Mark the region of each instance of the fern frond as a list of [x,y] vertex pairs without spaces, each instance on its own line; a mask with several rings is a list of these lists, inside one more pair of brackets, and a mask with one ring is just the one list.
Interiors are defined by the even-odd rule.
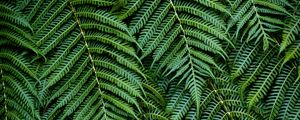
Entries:
[[75,49],[74,50],[73,54],[71,54],[65,58],[67,59],[62,63],[63,65],[59,67],[55,70],[54,70],[52,74],[49,75],[48,79],[48,81],[49,79],[48,84],[45,88],[46,89],[53,85],[58,81],[69,71],[70,71],[70,69],[75,63],[83,53],[85,51],[85,47],[82,45],[77,45],[79,46]]
[[239,96],[238,87],[239,86],[235,86],[226,82],[218,82],[212,86],[212,89],[207,89],[204,93],[203,100],[201,104],[201,109],[202,107],[203,111],[201,114],[201,118],[204,119],[233,119],[237,118],[252,119],[259,119],[258,114],[252,111],[248,112],[246,108],[247,107],[243,107],[243,100],[242,102]]
[[[20,103],[18,104],[23,103],[25,108],[27,108],[27,112],[30,113],[31,113],[30,117],[35,117],[37,113],[35,112],[35,108],[33,96],[30,95],[30,92],[25,90],[19,82],[15,81],[13,77],[11,76],[3,76],[1,81],[5,82],[6,83],[8,88],[5,89],[11,89],[10,91],[11,93],[9,94],[14,95],[14,94],[19,97],[15,97],[16,101],[17,101]],[[6,92],[8,92],[7,90]]]
[[159,42],[160,43],[163,39],[164,35],[170,30],[176,19],[175,15],[172,15],[168,16],[164,22],[159,26],[157,27],[159,28],[157,32],[159,33],[155,34],[154,34],[153,38],[151,37],[144,47],[143,50],[144,51],[143,54],[142,58],[146,57],[148,55],[156,48],[157,48]]
[[[135,55],[135,50],[131,47],[117,38],[116,38],[112,36],[101,34],[92,34],[90,35],[86,35],[86,37],[85,37],[87,41],[91,41],[94,40],[107,44],[111,45],[118,50],[119,50],[132,56],[137,58],[136,53]],[[113,40],[113,41],[110,40],[114,39]]]
[[[51,113],[47,116],[51,118],[54,113],[53,112],[55,112],[60,108],[67,104],[78,92],[83,86],[86,81],[87,81],[89,76],[92,74],[92,70],[89,71],[88,72],[83,75],[85,76],[80,76],[78,77],[82,79],[79,79],[79,80],[77,84],[73,84],[69,87],[72,89],[69,89],[63,93],[62,94],[58,99],[56,103],[55,109],[54,107]],[[53,97],[55,97],[54,95]]]
[[[131,0],[127,1],[127,0],[125,1],[119,1],[119,3],[116,3],[113,9],[111,10],[114,11],[118,9],[118,8],[123,7],[123,8],[119,10],[121,12],[115,14],[119,15],[118,16],[118,18],[123,19],[124,19],[129,16],[133,14],[136,10],[138,10],[144,1],[145,0]],[[124,4],[125,2],[125,6]]]
[[31,26],[26,19],[16,13],[12,13],[8,14],[9,13],[2,13],[1,11],[0,16],[0,18],[4,21],[5,21],[16,24],[20,26],[24,27],[30,30],[32,30],[32,27]]
[[[36,37],[37,35],[37,34],[42,32],[46,27],[50,25],[53,26],[55,25],[51,24],[55,19],[58,19],[57,16],[64,12],[64,13],[67,11],[64,11],[67,6],[68,2],[66,1],[58,1],[53,7],[51,3],[49,3],[45,9],[41,12],[33,22],[32,24],[33,28],[35,31]],[[47,15],[47,13],[52,13],[51,15]],[[55,21],[56,22],[55,24],[59,23],[56,21]],[[64,22],[66,22],[65,20]]]
[[[135,42],[134,38],[135,39],[134,37],[127,35],[127,33],[121,32],[121,31],[108,26],[103,25],[99,25],[96,23],[88,21],[85,21],[81,23],[81,27],[84,29],[99,29],[97,30],[102,31],[107,33],[114,34],[118,37],[119,37],[127,41],[135,43],[133,42]],[[113,38],[112,36],[111,38]],[[88,23],[85,23],[86,22]]]
[[77,64],[73,67],[77,69],[77,70],[73,72],[74,71],[72,71],[69,76],[68,73],[66,76],[68,77],[63,78],[62,81],[66,81],[64,85],[60,88],[54,91],[56,92],[50,97],[52,98],[49,98],[48,103],[55,99],[55,98],[60,96],[61,95],[70,87],[73,82],[74,85],[73,81],[76,81],[74,80],[80,76],[78,75],[81,75],[83,73],[88,72],[85,74],[91,75],[91,69],[87,72],[87,70],[83,69],[87,66],[88,62],[88,58],[86,57],[81,57],[84,59],[80,59],[79,62],[80,63],[82,64]]
[[290,20],[286,20],[289,22],[286,24],[285,23],[285,28],[282,35],[282,41],[280,47],[280,52],[281,52],[286,49],[286,47],[290,45],[291,43],[292,45],[292,42],[296,40],[296,35],[299,33],[300,29],[300,18],[298,17],[293,19],[292,17]]
[[241,96],[244,96],[244,93],[247,87],[257,79],[257,75],[259,75],[267,65],[268,63],[271,59],[273,55],[275,55],[273,51],[271,50],[267,51],[266,53],[262,53],[259,55],[259,59],[251,64],[248,69],[248,73],[247,71],[241,79],[241,87],[240,92]]
[[270,89],[271,85],[275,78],[278,73],[277,71],[278,71],[282,60],[277,60],[276,58],[272,58],[268,66],[266,67],[264,71],[262,71],[262,72],[258,78],[258,79],[254,84],[252,89],[251,89],[247,98],[248,107],[250,108],[255,105],[259,100],[265,96],[266,96],[267,91]]
[[9,30],[4,28],[4,29],[0,31],[0,36],[2,37],[2,41],[6,41],[10,43],[14,43],[19,46],[29,49],[38,54],[40,54],[40,53],[35,45],[32,43],[31,38],[27,39],[24,39],[29,37],[25,37],[29,35],[27,34],[28,35],[24,34],[19,34],[14,31]]
[[[71,26],[73,24],[74,27],[75,21],[67,21],[70,17],[71,19],[72,12],[69,10],[65,10],[67,11],[63,11],[61,16],[52,22],[51,23],[50,25],[45,28],[40,28],[35,34],[35,38],[34,38],[37,42],[35,43],[39,46],[43,45],[48,45],[48,44],[44,42],[46,42],[50,39],[51,39],[52,36],[56,37],[60,34],[55,34],[56,31],[59,31],[61,33],[65,31],[67,29],[62,25],[66,22],[70,22],[67,26]],[[44,46],[44,47],[42,49],[46,47]],[[59,28],[62,27],[61,29]],[[54,41],[49,41],[52,42]]]
[[226,11],[226,6],[221,3],[221,2],[210,0],[203,1],[201,0],[194,0],[197,1],[199,3],[204,5],[210,8],[213,8],[225,13],[230,14],[230,13],[227,9]]
[[125,80],[122,80],[122,78],[115,76],[110,75],[113,73],[107,72],[100,72],[96,74],[98,75],[97,76],[100,78],[106,79],[109,80],[115,84],[119,87],[120,87],[124,89],[130,93],[130,94],[135,96],[137,97],[141,97],[141,94],[137,87],[133,85],[129,82]]
[[151,17],[150,17],[152,12],[153,12],[160,2],[161,1],[157,0],[152,1],[148,0],[144,2],[137,12],[139,13],[134,14],[134,15],[130,23],[129,24],[130,34],[134,34],[138,32],[144,25],[148,19],[151,19]]
[[[87,4],[92,4],[96,6],[110,6],[114,2],[86,1],[61,1],[57,2],[53,1],[41,1],[35,2],[29,1],[26,6],[33,6],[33,9],[23,9],[28,18],[23,20],[33,26],[34,33],[32,39],[29,34],[24,34],[29,30],[20,29],[20,25],[15,26],[11,24],[6,24],[6,21],[0,25],[7,27],[11,26],[12,38],[17,33],[24,37],[34,44],[26,46],[30,49],[34,49],[33,45],[37,45],[35,52],[40,52],[46,61],[41,61],[39,56],[35,57],[33,61],[33,65],[26,65],[31,62],[24,60],[26,52],[21,55],[9,54],[5,51],[0,51],[3,55],[0,61],[5,63],[2,70],[13,71],[12,66],[16,66],[22,70],[22,72],[15,71],[14,76],[19,74],[18,78],[24,79],[25,87],[19,86],[34,92],[32,96],[38,97],[32,101],[39,101],[34,106],[34,111],[28,111],[29,114],[36,113],[36,109],[44,109],[41,115],[37,114],[33,117],[40,117],[43,119],[67,119],[73,117],[74,119],[91,118],[97,119],[102,117],[119,119],[132,118],[138,118],[137,114],[142,111],[138,103],[143,100],[142,87],[142,80],[146,78],[143,72],[140,59],[136,56],[134,45],[137,45],[133,36],[129,34],[127,26],[117,18],[104,9],[98,10],[94,7],[84,6]],[[32,76],[30,77],[38,78],[39,82],[32,80],[28,84],[27,77],[21,76],[26,73]],[[30,88],[33,82],[37,88],[37,92],[34,88]],[[5,114],[13,113],[13,108],[11,112],[6,110]],[[12,65],[6,65],[10,59]],[[77,7],[75,11],[73,4]],[[152,88],[152,91],[156,89]],[[146,94],[152,94],[151,92]]]
[[222,114],[218,114],[216,118],[217,119],[231,119],[230,116],[234,116],[236,118],[241,119],[245,119],[258,120],[261,118],[259,117],[254,113],[253,112],[249,113],[247,111],[240,108],[232,108],[235,109],[229,112],[227,112],[223,111]]
[[102,94],[102,97],[107,100],[111,102],[116,106],[123,110],[132,115],[137,119],[137,117],[135,113],[131,107],[127,104],[124,102],[119,101],[118,99],[104,94]]
[[42,77],[43,78],[48,75],[52,71],[59,66],[59,64],[63,61],[64,57],[66,57],[71,51],[72,47],[76,45],[76,44],[80,39],[81,37],[78,32],[73,32],[75,33],[71,33],[71,35],[64,43],[57,47],[55,54],[51,55],[51,58],[48,59],[45,64],[45,67],[40,68],[43,70],[43,71],[41,75],[39,76],[41,80]]
[[[225,59],[224,51],[220,45],[217,45],[219,40],[223,40],[232,45],[232,44],[228,38],[223,26],[219,24],[215,23],[210,23],[212,18],[218,18],[218,15],[212,16],[203,13],[209,10],[204,7],[203,10],[197,10],[203,12],[199,14],[190,10],[194,4],[200,5],[195,2],[179,2],[167,1],[169,2],[164,2],[152,14],[156,19],[149,19],[149,22],[144,23],[145,27],[141,29],[141,35],[139,35],[138,40],[143,49],[141,58],[143,59],[152,54],[154,59],[152,62],[151,67],[152,67],[156,64],[160,65],[157,71],[161,71],[164,67],[163,74],[167,76],[175,74],[170,80],[178,79],[179,83],[184,82],[186,85],[186,89],[190,90],[191,96],[196,105],[198,115],[200,107],[199,105],[201,92],[205,83],[204,77],[210,76],[213,77],[212,70],[213,69],[208,66],[211,65],[215,68],[219,69],[213,58],[206,53],[211,53],[222,54]],[[187,12],[191,15],[185,14],[178,14],[182,12]],[[202,32],[202,34],[195,35],[191,32],[197,33]],[[211,42],[205,38],[216,40]],[[214,6],[211,3],[205,5]],[[183,7],[188,7],[188,10],[187,10]],[[193,39],[194,36],[199,39]],[[219,17],[218,21],[222,21]],[[214,13],[212,10],[210,13]],[[138,16],[141,13],[137,13]],[[167,11],[163,13],[162,11]],[[176,29],[171,29],[173,27]]]
[[268,97],[266,101],[265,108],[265,113],[267,117],[264,118],[271,120],[276,119],[274,118],[278,115],[280,108],[280,107],[283,103],[284,99],[284,97],[288,88],[292,83],[293,81],[293,76],[295,70],[295,66],[294,68],[290,68],[285,66],[279,74],[275,81],[275,85],[271,88],[271,93]]
[[[236,28],[235,37],[238,38],[242,41],[250,41],[254,40],[257,44],[261,41],[262,41],[264,50],[267,50],[272,42],[276,42],[276,40],[270,34],[279,30],[283,24],[278,18],[267,16],[263,14],[266,13],[270,15],[276,15],[289,14],[283,7],[271,2],[267,2],[259,0],[248,0],[244,2],[236,2],[238,3],[236,11],[233,16],[228,23],[230,28],[235,24],[236,24]],[[243,30],[242,34],[240,34],[241,29],[242,30]],[[273,12],[273,11],[277,11],[278,12]],[[238,37],[241,36],[243,37]]]
[[162,2],[160,6],[159,5],[157,9],[153,14],[155,15],[148,20],[151,22],[147,22],[145,25],[144,29],[141,29],[140,35],[141,34],[137,41],[141,45],[139,46],[144,46],[153,35],[157,29],[158,26],[162,21],[167,14],[171,7],[171,5],[167,2]]
[[[141,86],[142,85],[141,82],[141,78],[137,74],[132,71],[128,70],[129,69],[124,68],[116,62],[112,62],[112,59],[104,58],[95,58],[94,63],[97,66],[102,66],[100,67],[108,69],[110,70],[121,76],[122,76],[127,79],[131,82],[135,84],[137,84]],[[108,78],[112,79],[109,77],[108,77]]]
[[128,31],[127,26],[114,16],[111,15],[104,11],[98,10],[97,11],[93,9],[86,8],[82,8],[77,10],[75,15],[78,17],[84,17],[93,19],[101,22],[108,25],[115,27],[128,33]]
[[300,64],[300,44],[298,39],[299,28],[300,2],[296,0],[162,0],[19,0],[15,1],[0,1],[0,119],[26,119],[31,120],[52,119],[73,119],[77,120],[88,119],[114,119],[118,120],[135,119],[170,119],[178,120],[183,119],[196,120],[201,119],[216,120],[223,119],[227,120],[300,119]]
[[[4,62],[1,64],[0,65],[2,71],[6,71],[12,73],[12,75],[20,80],[20,81],[25,85],[21,87],[24,87],[30,91],[31,93],[36,93],[36,90],[32,84],[33,80],[30,78],[31,77],[27,75],[22,72],[22,70],[18,69],[16,69],[17,67],[6,63],[5,65],[5,62]],[[34,96],[38,96],[35,94],[34,94]]]
[[183,89],[184,86],[176,88],[175,85],[171,85],[175,87],[170,87],[173,89],[170,89],[168,93],[169,93],[167,97],[168,98],[168,102],[166,106],[166,110],[165,111],[170,114],[170,119],[179,120],[184,118],[184,117],[187,113],[189,109],[192,105],[193,102],[191,97],[189,93]]
[[17,11],[19,10],[15,8],[15,5],[11,4],[8,2],[6,2],[2,1],[0,5],[0,11],[3,12],[9,13],[13,13]]
[[[83,103],[82,101],[82,106],[81,106],[78,108],[80,112],[79,112],[76,113],[76,110],[74,115],[73,118],[74,119],[78,120],[82,118],[87,114],[88,114],[89,111],[93,104],[97,99],[100,95],[100,93],[94,90],[92,91],[94,94],[87,96],[87,97],[84,101]],[[95,81],[91,83],[94,85],[92,86],[96,86],[97,84],[97,82]],[[103,102],[103,100],[98,100],[98,102]]]
[[295,82],[292,86],[288,88],[286,95],[284,98],[283,104],[280,108],[279,115],[278,114],[278,119],[286,119],[291,118],[292,115],[293,117],[292,109],[294,109],[296,105],[297,101],[299,101],[300,89],[299,90],[300,86],[299,81]]
[[28,60],[28,59],[23,58],[21,55],[18,55],[10,50],[8,50],[2,49],[0,52],[0,58],[10,60],[14,65],[18,67],[22,70],[28,74],[32,77],[37,79],[35,74],[34,73],[32,69],[33,67]]
[[239,76],[243,73],[244,73],[244,70],[249,66],[251,62],[254,58],[259,50],[259,44],[254,45],[256,46],[249,44],[251,45],[247,44],[246,44],[242,46],[239,51],[236,52],[239,52],[235,55],[236,57],[233,62],[232,64],[233,64],[231,72],[231,76],[233,80],[234,79]]
[[282,63],[285,63],[291,60],[291,59],[295,59],[300,57],[300,41],[298,40],[296,41],[290,46],[285,54],[284,58],[284,62]]
[[191,107],[186,116],[185,119],[193,120],[197,120],[196,115],[196,109],[193,107]]
[[[194,44],[190,43],[192,45],[198,46],[199,49],[203,49],[201,44],[203,44],[202,42],[209,47],[211,47],[207,49],[214,49],[208,52],[212,52],[220,55],[225,59],[228,57],[225,51],[222,47],[222,44],[216,39],[212,36],[208,34],[207,34],[204,32],[196,29],[188,28],[185,30],[185,34],[194,38],[198,38],[197,39],[202,41],[200,42],[199,42],[196,41],[192,43],[194,43],[197,42],[198,44]],[[204,49],[204,51],[208,51],[206,50]]]
[[8,27],[7,28],[12,30],[17,33],[18,33],[25,38],[27,38],[24,40],[27,40],[31,42],[33,42],[32,39],[31,35],[27,33],[27,31],[22,29],[22,28],[19,27],[11,23],[6,22],[4,21],[0,21],[0,26],[4,27]]
[[[179,12],[186,12],[202,18],[202,19],[207,21],[214,25],[215,26],[222,29],[226,29],[224,25],[225,25],[225,23],[223,19],[218,15],[216,13],[206,9],[205,7],[197,5],[198,4],[193,4],[189,2],[179,1],[175,1],[174,3],[176,6],[176,10]],[[222,4],[217,4],[220,5],[222,6]],[[220,9],[219,7],[218,9]]]
[[28,12],[28,16],[26,16],[26,19],[29,21],[32,19],[37,12],[39,8],[40,8],[44,1],[45,0],[36,0],[32,1],[29,1],[31,2],[27,5],[29,6],[31,6],[26,8],[30,10],[25,11]]

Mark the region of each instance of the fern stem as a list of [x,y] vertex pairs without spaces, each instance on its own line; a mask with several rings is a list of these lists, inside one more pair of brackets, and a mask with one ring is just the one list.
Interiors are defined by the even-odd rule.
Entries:
[[89,50],[89,47],[86,40],[85,39],[85,35],[84,31],[81,27],[80,21],[75,14],[76,12],[75,8],[73,6],[71,1],[69,0],[68,0],[70,5],[70,7],[74,15],[74,19],[75,19],[79,27],[80,31],[80,33],[83,37],[85,46],[87,49],[88,56],[91,62],[93,71],[95,75],[96,76],[95,78],[98,85],[99,86],[98,89],[100,93],[101,95],[102,93],[102,92],[100,88],[100,83],[98,77],[96,75],[97,74],[96,69],[94,63],[94,61]]
[[[4,105],[5,113],[7,114],[7,107],[5,103],[7,99],[7,97],[5,93],[5,85],[4,80],[2,81],[3,89],[4,103],[3,101]],[[0,72],[1,76],[1,80],[3,77],[3,71],[1,68]],[[7,116],[6,114],[5,116],[5,120],[7,120]]]

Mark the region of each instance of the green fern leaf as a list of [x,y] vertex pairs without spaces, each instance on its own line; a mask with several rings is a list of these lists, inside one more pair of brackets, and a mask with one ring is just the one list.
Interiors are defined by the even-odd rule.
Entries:
[[266,70],[262,72],[258,78],[257,82],[255,82],[253,88],[249,93],[247,100],[248,103],[248,107],[251,108],[252,106],[256,105],[257,102],[266,95],[267,90],[269,90],[271,85],[274,80],[275,76],[278,74],[277,71],[278,70],[281,63],[281,60],[272,59],[269,65],[265,68]]

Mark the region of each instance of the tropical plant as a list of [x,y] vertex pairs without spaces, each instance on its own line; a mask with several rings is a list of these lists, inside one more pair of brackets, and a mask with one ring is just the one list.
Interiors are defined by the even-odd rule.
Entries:
[[300,119],[300,2],[296,0],[13,0],[0,2],[0,93],[0,119],[39,119],[114,119],[118,120],[127,119],[169,119],[174,120],[185,119],[192,120],[197,119],[210,120],[214,119],[243,120],[253,119],[260,120],[268,119],[295,120]]

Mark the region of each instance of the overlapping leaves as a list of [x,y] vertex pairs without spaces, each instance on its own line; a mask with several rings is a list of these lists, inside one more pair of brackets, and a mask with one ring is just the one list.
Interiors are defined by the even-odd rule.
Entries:
[[121,0],[23,0],[18,1],[2,1],[0,5],[0,56],[1,84],[0,111],[1,119],[119,119],[247,119],[299,119],[300,115],[299,85],[300,73],[299,61],[300,51],[299,26],[299,3],[295,1],[274,0],[268,1],[260,0]]

